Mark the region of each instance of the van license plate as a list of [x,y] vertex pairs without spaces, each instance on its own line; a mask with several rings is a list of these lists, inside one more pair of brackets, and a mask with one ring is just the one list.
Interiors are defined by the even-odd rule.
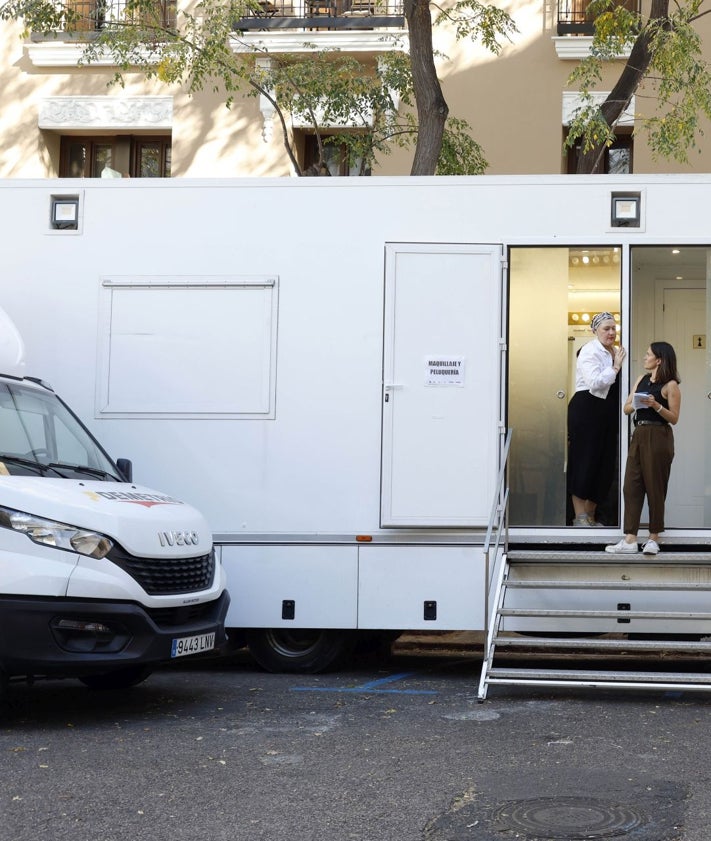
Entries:
[[173,639],[172,643],[171,658],[201,653],[215,648],[215,632],[205,634],[182,638]]

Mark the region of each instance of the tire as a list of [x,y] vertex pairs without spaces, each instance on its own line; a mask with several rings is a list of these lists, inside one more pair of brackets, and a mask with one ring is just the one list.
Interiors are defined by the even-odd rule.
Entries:
[[348,631],[334,630],[289,629],[278,628],[276,629],[254,629],[246,632],[247,645],[252,656],[261,667],[267,671],[275,673],[292,673],[315,674],[335,667],[352,652],[355,642],[354,634]]
[[97,674],[85,675],[79,678],[82,683],[90,689],[103,691],[108,690],[114,690],[130,688],[139,684],[149,677],[152,672],[151,668],[147,666],[132,666]]

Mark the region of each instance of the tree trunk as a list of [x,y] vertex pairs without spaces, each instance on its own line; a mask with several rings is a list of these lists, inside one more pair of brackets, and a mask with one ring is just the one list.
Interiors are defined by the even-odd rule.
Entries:
[[[633,45],[628,59],[616,83],[601,107],[602,115],[609,127],[614,126],[629,104],[645,76],[653,57],[651,52],[648,28],[645,26]],[[601,171],[605,145],[598,145],[578,157],[577,174],[591,174]],[[669,0],[653,0],[649,17],[650,21],[668,18]]]
[[441,148],[445,125],[449,110],[441,89],[434,62],[432,38],[432,22],[429,4],[429,0],[406,0],[404,9],[409,31],[411,69],[418,120],[418,133],[411,175],[434,175]]

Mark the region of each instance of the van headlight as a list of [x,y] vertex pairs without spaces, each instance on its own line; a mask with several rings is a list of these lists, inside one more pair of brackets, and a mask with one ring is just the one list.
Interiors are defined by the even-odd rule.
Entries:
[[34,542],[43,545],[74,552],[97,559],[105,557],[113,546],[113,540],[102,534],[4,507],[0,507],[0,526],[24,533]]

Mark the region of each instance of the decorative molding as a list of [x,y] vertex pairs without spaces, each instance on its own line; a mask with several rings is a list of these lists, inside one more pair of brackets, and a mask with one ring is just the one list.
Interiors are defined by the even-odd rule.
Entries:
[[270,53],[309,53],[318,50],[338,50],[351,53],[358,52],[378,53],[409,50],[408,30],[362,30],[324,31],[272,30],[244,33],[238,37],[234,36],[230,40],[233,51],[238,53],[253,52],[257,54]]
[[39,128],[44,129],[118,130],[123,129],[171,129],[173,121],[173,98],[169,96],[133,96],[129,97],[109,96],[69,96],[67,97],[52,97],[41,100],[39,110]]
[[[292,30],[257,31],[231,37],[231,45],[234,52],[275,53],[297,53],[331,49],[354,53],[360,52],[375,53],[409,49],[407,30],[391,29],[383,30],[304,31]],[[70,40],[48,40],[28,43],[26,47],[28,57],[34,67],[76,67],[80,65],[87,43]],[[91,67],[115,67],[115,60],[109,55],[92,59]]]
[[[569,126],[574,116],[574,112],[580,108],[582,104],[581,98],[579,92],[563,92],[562,97],[562,126]],[[618,121],[617,126],[634,126],[635,116],[635,98],[633,95],[627,108]],[[610,92],[598,91],[594,91],[591,95],[595,103],[601,105]]]
[[[28,43],[26,47],[28,58],[35,67],[77,67],[83,57],[87,43],[69,40],[65,41],[48,40]],[[92,66],[116,66],[115,60],[107,55],[92,60]]]
[[[563,36],[552,36],[556,52],[558,58],[564,60],[580,60],[589,56],[593,39],[592,36],[565,35]],[[617,59],[623,60],[629,57],[630,51],[629,49],[617,56]]]

